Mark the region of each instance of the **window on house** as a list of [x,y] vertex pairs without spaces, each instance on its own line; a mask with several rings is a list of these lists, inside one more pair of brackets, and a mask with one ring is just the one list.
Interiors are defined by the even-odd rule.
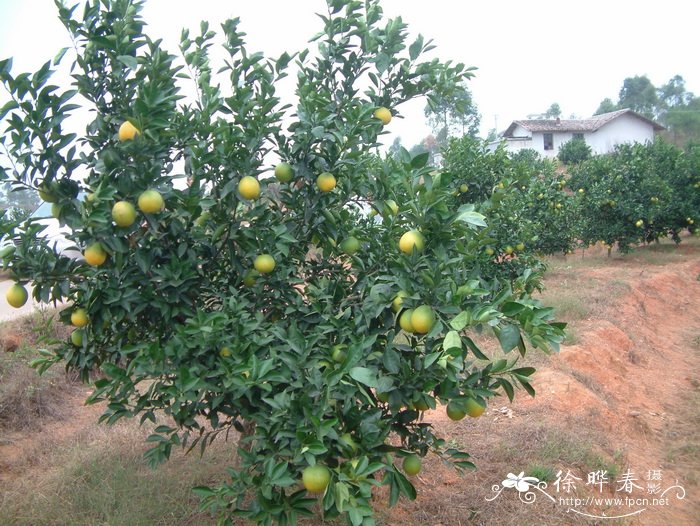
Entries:
[[553,150],[553,134],[551,133],[545,133],[543,134],[544,144],[544,150]]
[[584,140],[584,134],[582,133],[573,133],[572,135],[572,139],[575,139]]

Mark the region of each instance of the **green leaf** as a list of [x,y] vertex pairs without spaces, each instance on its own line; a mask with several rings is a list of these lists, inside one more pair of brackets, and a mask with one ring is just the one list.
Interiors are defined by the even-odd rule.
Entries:
[[469,322],[470,318],[470,313],[466,311],[463,311],[450,321],[450,326],[456,331],[462,331],[466,327]]
[[409,50],[409,56],[411,60],[416,60],[421,52],[423,47],[424,39],[422,35],[418,35],[415,41],[410,45]]
[[453,220],[454,221],[459,221],[467,223],[470,227],[486,227],[487,225],[485,216],[473,210],[473,205],[462,205],[458,210],[457,214]]
[[445,337],[443,341],[443,348],[446,352],[451,349],[456,348],[460,350],[462,349],[462,343],[461,338],[458,332],[453,330],[448,332]]
[[132,56],[128,55],[121,55],[117,57],[120,62],[133,71],[138,70],[138,62],[136,58]]
[[516,347],[517,347],[521,338],[519,327],[513,324],[507,324],[497,331],[497,336],[504,352],[508,353]]
[[378,388],[378,381],[375,372],[370,369],[363,367],[353,367],[349,372],[350,376],[357,381],[369,387],[374,388]]
[[429,159],[429,152],[425,152],[415,156],[411,161],[411,167],[414,169],[418,169],[422,168],[426,166]]

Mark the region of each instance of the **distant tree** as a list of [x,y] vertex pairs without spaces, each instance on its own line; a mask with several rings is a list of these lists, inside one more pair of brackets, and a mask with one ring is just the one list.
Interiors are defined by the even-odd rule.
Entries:
[[586,160],[592,155],[592,151],[583,138],[574,138],[561,145],[558,155],[559,160],[566,165],[574,165]]
[[638,113],[648,118],[652,119],[656,117],[656,113],[659,100],[656,89],[647,76],[643,75],[626,78],[623,82],[623,86],[619,95],[618,109],[629,108]]
[[424,112],[432,129],[435,138],[441,146],[446,145],[449,137],[469,135],[475,137],[478,132],[480,121],[480,116],[469,89],[462,83],[458,88],[451,92],[429,98]]
[[488,132],[488,134],[486,138],[486,142],[489,143],[498,140],[498,133],[496,129],[497,128],[491,128]]
[[387,154],[392,157],[396,158],[398,154],[402,147],[401,139],[398,135],[394,140],[390,146],[387,151]]
[[544,113],[544,117],[547,118],[556,118],[560,117],[562,112],[560,107],[558,103],[553,103],[548,110]]
[[693,93],[686,91],[685,85],[685,81],[681,75],[674,75],[668,82],[658,89],[659,106],[665,108],[671,108],[679,106],[684,106],[690,103],[694,98]]
[[667,126],[667,130],[664,135],[670,141],[678,146],[685,146],[689,143],[700,143],[700,97],[695,97],[686,104],[675,106],[666,110],[663,123]]
[[615,111],[618,109],[617,105],[609,98],[605,98],[600,104],[598,108],[593,115],[598,115]]
[[0,210],[4,210],[15,209],[20,210],[25,213],[20,215],[27,215],[35,210],[39,206],[40,202],[37,192],[23,187],[13,187],[10,182],[4,182],[0,187]]
[[436,157],[440,150],[440,145],[438,142],[436,137],[432,135],[428,135],[419,143],[413,146],[409,151],[412,157],[424,153],[429,153],[429,157],[428,162],[431,164],[436,164]]

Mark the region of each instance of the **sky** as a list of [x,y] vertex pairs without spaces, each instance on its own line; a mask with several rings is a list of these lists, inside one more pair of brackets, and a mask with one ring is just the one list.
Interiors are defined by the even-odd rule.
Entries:
[[[477,67],[476,76],[468,83],[481,116],[481,133],[485,137],[491,127],[503,131],[513,120],[544,112],[555,102],[561,106],[563,116],[587,117],[593,114],[602,100],[607,97],[616,102],[624,79],[636,75],[647,75],[657,88],[677,74],[683,76],[688,90],[700,95],[700,69],[697,64],[700,41],[697,36],[697,22],[700,18],[700,3],[686,0],[666,0],[662,2],[644,2],[624,0],[588,0],[584,2],[557,0],[531,0],[527,2],[506,0],[479,1],[435,0],[424,2],[409,0],[381,0],[386,16],[402,16],[411,36],[419,34],[431,39],[437,47],[430,56]],[[226,18],[239,16],[250,50],[261,51],[271,57],[308,47],[308,39],[321,29],[321,21],[314,15],[325,8],[325,0],[148,0],[143,13],[151,37],[162,38],[167,49],[176,55],[181,28],[186,27],[197,33],[200,20],[208,20],[213,30]],[[57,17],[53,0],[0,0],[0,59],[14,57],[13,73],[35,69],[71,42]],[[403,118],[393,120],[384,141],[388,146],[397,135],[408,148],[430,133],[423,111],[426,102],[416,101],[397,108]]]

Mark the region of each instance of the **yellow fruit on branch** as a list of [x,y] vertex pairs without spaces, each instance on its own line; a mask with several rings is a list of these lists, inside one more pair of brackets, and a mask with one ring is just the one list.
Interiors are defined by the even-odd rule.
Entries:
[[254,261],[254,268],[261,274],[267,274],[273,271],[276,265],[274,258],[269,254],[261,254],[256,257]]
[[480,403],[474,398],[470,398],[465,401],[464,406],[466,412],[471,418],[476,418],[482,415],[485,411],[485,406]]
[[400,315],[399,320],[399,324],[402,329],[407,332],[412,333],[414,332],[414,328],[411,321],[412,315],[414,311],[411,309],[407,309]]
[[136,218],[136,211],[134,206],[129,201],[119,201],[112,207],[112,218],[117,225],[121,227],[127,227],[133,224]]
[[25,287],[19,283],[15,283],[7,290],[6,295],[6,299],[9,304],[13,307],[18,308],[22,307],[27,302],[28,298],[28,293]]
[[388,108],[384,107],[378,107],[374,112],[374,117],[380,120],[384,126],[388,125],[392,119],[392,113]]
[[90,245],[85,249],[84,254],[85,261],[92,266],[98,266],[103,264],[106,260],[107,254],[99,241]]
[[149,189],[141,193],[138,199],[137,204],[139,208],[143,213],[152,214],[162,211],[164,207],[164,200],[160,193],[154,189]]
[[73,326],[79,327],[83,327],[87,325],[89,320],[86,310],[82,308],[78,308],[71,313],[71,322]]
[[316,465],[305,468],[302,473],[302,481],[305,489],[311,493],[324,493],[330,482],[331,474],[327,467],[316,464]]
[[316,182],[317,186],[322,192],[326,193],[332,191],[336,186],[336,179],[334,175],[328,172],[325,172],[320,174],[317,178]]
[[260,185],[258,181],[255,177],[251,176],[244,176],[239,182],[238,189],[241,196],[245,199],[250,200],[254,200],[260,197],[261,193]]
[[425,242],[425,237],[416,229],[407,231],[403,234],[399,241],[399,247],[401,251],[407,254],[411,254],[415,248],[416,252],[421,252],[424,250]]
[[118,133],[118,137],[121,142],[124,142],[129,140],[133,140],[140,132],[131,122],[127,121],[121,124]]
[[413,310],[410,321],[413,328],[414,332],[421,334],[427,334],[432,328],[435,322],[435,312],[429,305],[422,305]]

